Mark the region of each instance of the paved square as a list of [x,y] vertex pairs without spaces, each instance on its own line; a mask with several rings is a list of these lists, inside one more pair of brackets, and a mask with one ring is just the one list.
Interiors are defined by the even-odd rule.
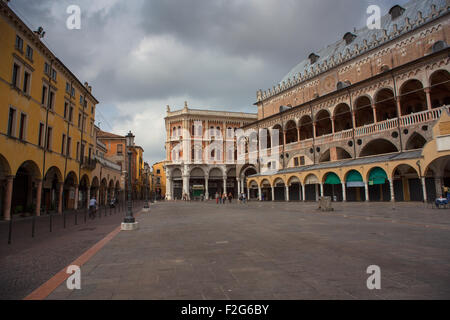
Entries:
[[[254,202],[247,205],[229,204],[171,202],[152,205],[151,212],[139,216],[140,229],[132,232],[121,232],[86,264],[81,268],[82,290],[69,291],[64,283],[47,298],[50,299],[450,299],[450,210],[427,209],[422,203],[401,203],[394,206],[389,203],[335,203],[336,211],[327,213],[317,212],[315,203],[264,203]],[[366,268],[371,265],[378,265],[381,269],[381,290],[368,290]]]

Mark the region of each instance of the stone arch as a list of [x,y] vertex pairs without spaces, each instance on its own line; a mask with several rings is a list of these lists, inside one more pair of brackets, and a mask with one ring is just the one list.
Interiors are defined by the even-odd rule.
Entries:
[[11,167],[9,163],[5,157],[1,154],[0,155],[0,179],[2,179],[6,177],[11,175]]
[[344,103],[340,103],[335,107],[334,112],[334,124],[335,132],[338,132],[350,129],[352,129],[353,126],[352,121],[352,117],[350,107],[348,104]]
[[315,117],[316,129],[316,136],[319,137],[323,135],[327,135],[332,133],[332,129],[331,116],[328,110],[324,109],[322,109],[317,113]]
[[354,103],[355,117],[355,125],[356,127],[360,127],[374,123],[373,111],[372,106],[372,98],[368,95],[362,95],[357,98]]
[[298,142],[298,134],[297,125],[295,121],[293,120],[291,120],[286,123],[286,144],[288,144]]
[[299,123],[300,129],[300,140],[305,140],[314,138],[313,137],[313,123],[312,118],[308,115],[306,115],[301,118]]
[[224,175],[223,169],[215,167],[211,169],[210,169],[209,173],[209,177],[210,179],[214,178],[218,178],[222,179]]
[[425,93],[423,85],[421,81],[416,79],[411,79],[402,84],[400,88],[400,96],[401,116],[419,112],[427,110],[427,102]]
[[397,118],[397,105],[395,99],[393,90],[390,88],[382,88],[376,92],[375,97],[376,114],[378,123],[385,120]]
[[343,148],[339,147],[335,147],[327,150],[320,156],[319,161],[320,163],[334,161],[342,160],[347,159],[351,159],[352,157],[349,152],[348,152]]
[[398,150],[396,146],[391,142],[385,139],[375,139],[366,144],[362,149],[360,153],[360,157],[364,157],[369,156],[384,154],[398,152]]
[[180,168],[173,168],[170,173],[171,177],[174,178],[181,178],[183,174],[182,173],[182,172]]
[[332,198],[332,200],[341,201],[343,200],[342,193],[342,180],[338,172],[333,171],[329,171],[323,175],[322,178],[324,196],[328,196]]
[[418,173],[415,168],[408,164],[398,164],[392,171],[392,177],[394,190],[395,200],[398,201],[423,201],[424,197],[423,192],[421,181]]
[[[284,135],[282,126],[279,124],[278,124],[274,126],[271,131],[271,137],[272,141],[271,145],[275,147],[276,146],[281,146],[284,144],[284,140],[283,135]],[[278,133],[278,142],[273,140],[277,139],[276,138],[276,137]]]
[[16,177],[19,171],[20,170],[24,170],[34,179],[41,179],[42,177],[40,168],[33,160],[29,160],[24,162],[18,167],[18,168],[16,172]]
[[293,183],[297,183],[301,184],[302,183],[300,178],[298,176],[294,175],[293,176],[289,176],[287,180],[287,184],[290,185]]
[[[200,167],[192,167],[189,173],[190,176],[206,176],[206,173],[204,169]],[[181,171],[181,170],[177,168],[173,170],[176,171],[177,169]]]
[[240,171],[239,177],[243,178],[247,176],[257,174],[257,170],[256,169],[253,165],[248,164],[244,166]]
[[414,132],[409,138],[406,144],[406,150],[411,150],[422,149],[425,145],[427,142],[425,138],[420,134],[416,132]]
[[271,185],[276,186],[277,184],[281,184],[286,185],[286,184],[283,178],[281,177],[277,177],[273,180],[273,184]]
[[12,193],[11,206],[12,214],[34,214],[36,210],[33,206],[36,202],[37,187],[36,180],[41,180],[41,173],[39,167],[33,160],[29,160],[22,163],[18,168],[15,174],[13,182],[13,188]]
[[312,173],[309,173],[304,179],[302,184],[305,185],[309,184],[313,184],[320,183],[320,181],[318,177],[314,174]]
[[63,182],[63,179],[62,174],[58,167],[54,166],[52,166],[52,167],[48,169],[45,175],[44,180],[44,184],[47,182],[45,181],[56,180],[58,184],[59,183]]
[[429,79],[430,87],[430,95],[432,108],[438,108],[445,105],[450,105],[450,73],[446,70],[441,69],[432,73]]
[[391,193],[389,181],[389,177],[385,170],[379,166],[373,166],[367,171],[366,180],[368,183],[368,192],[370,201],[391,201]]

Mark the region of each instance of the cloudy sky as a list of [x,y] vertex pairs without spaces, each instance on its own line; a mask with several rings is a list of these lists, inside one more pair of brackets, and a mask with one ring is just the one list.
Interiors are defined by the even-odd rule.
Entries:
[[[9,5],[33,30],[42,25],[46,32],[44,42],[83,82],[88,81],[93,88],[93,93],[100,103],[97,109],[96,121],[103,130],[125,135],[131,129],[136,136],[136,142],[145,149],[145,161],[152,163],[165,159],[164,145],[165,137],[164,120],[166,105],[179,110],[187,100],[190,108],[255,112],[256,90],[270,88],[281,80],[290,70],[310,53],[337,41],[348,31],[362,27],[368,18],[366,11],[369,5],[376,4],[380,6],[384,15],[394,4],[404,4],[404,0],[165,0],[12,0]],[[68,5],[78,5],[81,9],[81,30],[70,30],[66,28],[66,21],[69,16],[66,12]]]

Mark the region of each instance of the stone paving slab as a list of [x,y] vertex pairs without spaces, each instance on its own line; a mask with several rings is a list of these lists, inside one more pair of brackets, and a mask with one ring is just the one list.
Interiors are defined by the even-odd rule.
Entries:
[[[152,205],[151,212],[139,216],[140,229],[132,232],[121,232],[88,262],[82,268],[82,290],[69,291],[63,283],[47,299],[191,299],[195,300],[258,299],[450,299],[450,210],[426,209],[423,204],[397,203],[394,211],[391,203],[363,204],[352,203],[335,204],[335,212],[323,213],[316,210],[316,203],[264,203],[254,202],[247,205],[230,204],[169,202]],[[381,290],[368,290],[366,285],[368,265],[378,265],[381,269]]]

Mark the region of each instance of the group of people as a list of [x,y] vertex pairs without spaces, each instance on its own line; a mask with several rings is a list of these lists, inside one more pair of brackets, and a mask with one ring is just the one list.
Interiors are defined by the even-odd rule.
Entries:
[[[231,192],[227,195],[226,193],[222,193],[216,192],[215,196],[216,202],[216,204],[225,204],[228,199],[229,203],[232,203],[233,198],[233,194]],[[245,203],[247,202],[247,198],[245,193],[241,193],[238,199],[240,203]]]
[[232,203],[233,196],[231,192],[227,195],[226,193],[222,193],[216,192],[215,196],[216,202],[216,204],[225,204],[228,199],[229,203]]

